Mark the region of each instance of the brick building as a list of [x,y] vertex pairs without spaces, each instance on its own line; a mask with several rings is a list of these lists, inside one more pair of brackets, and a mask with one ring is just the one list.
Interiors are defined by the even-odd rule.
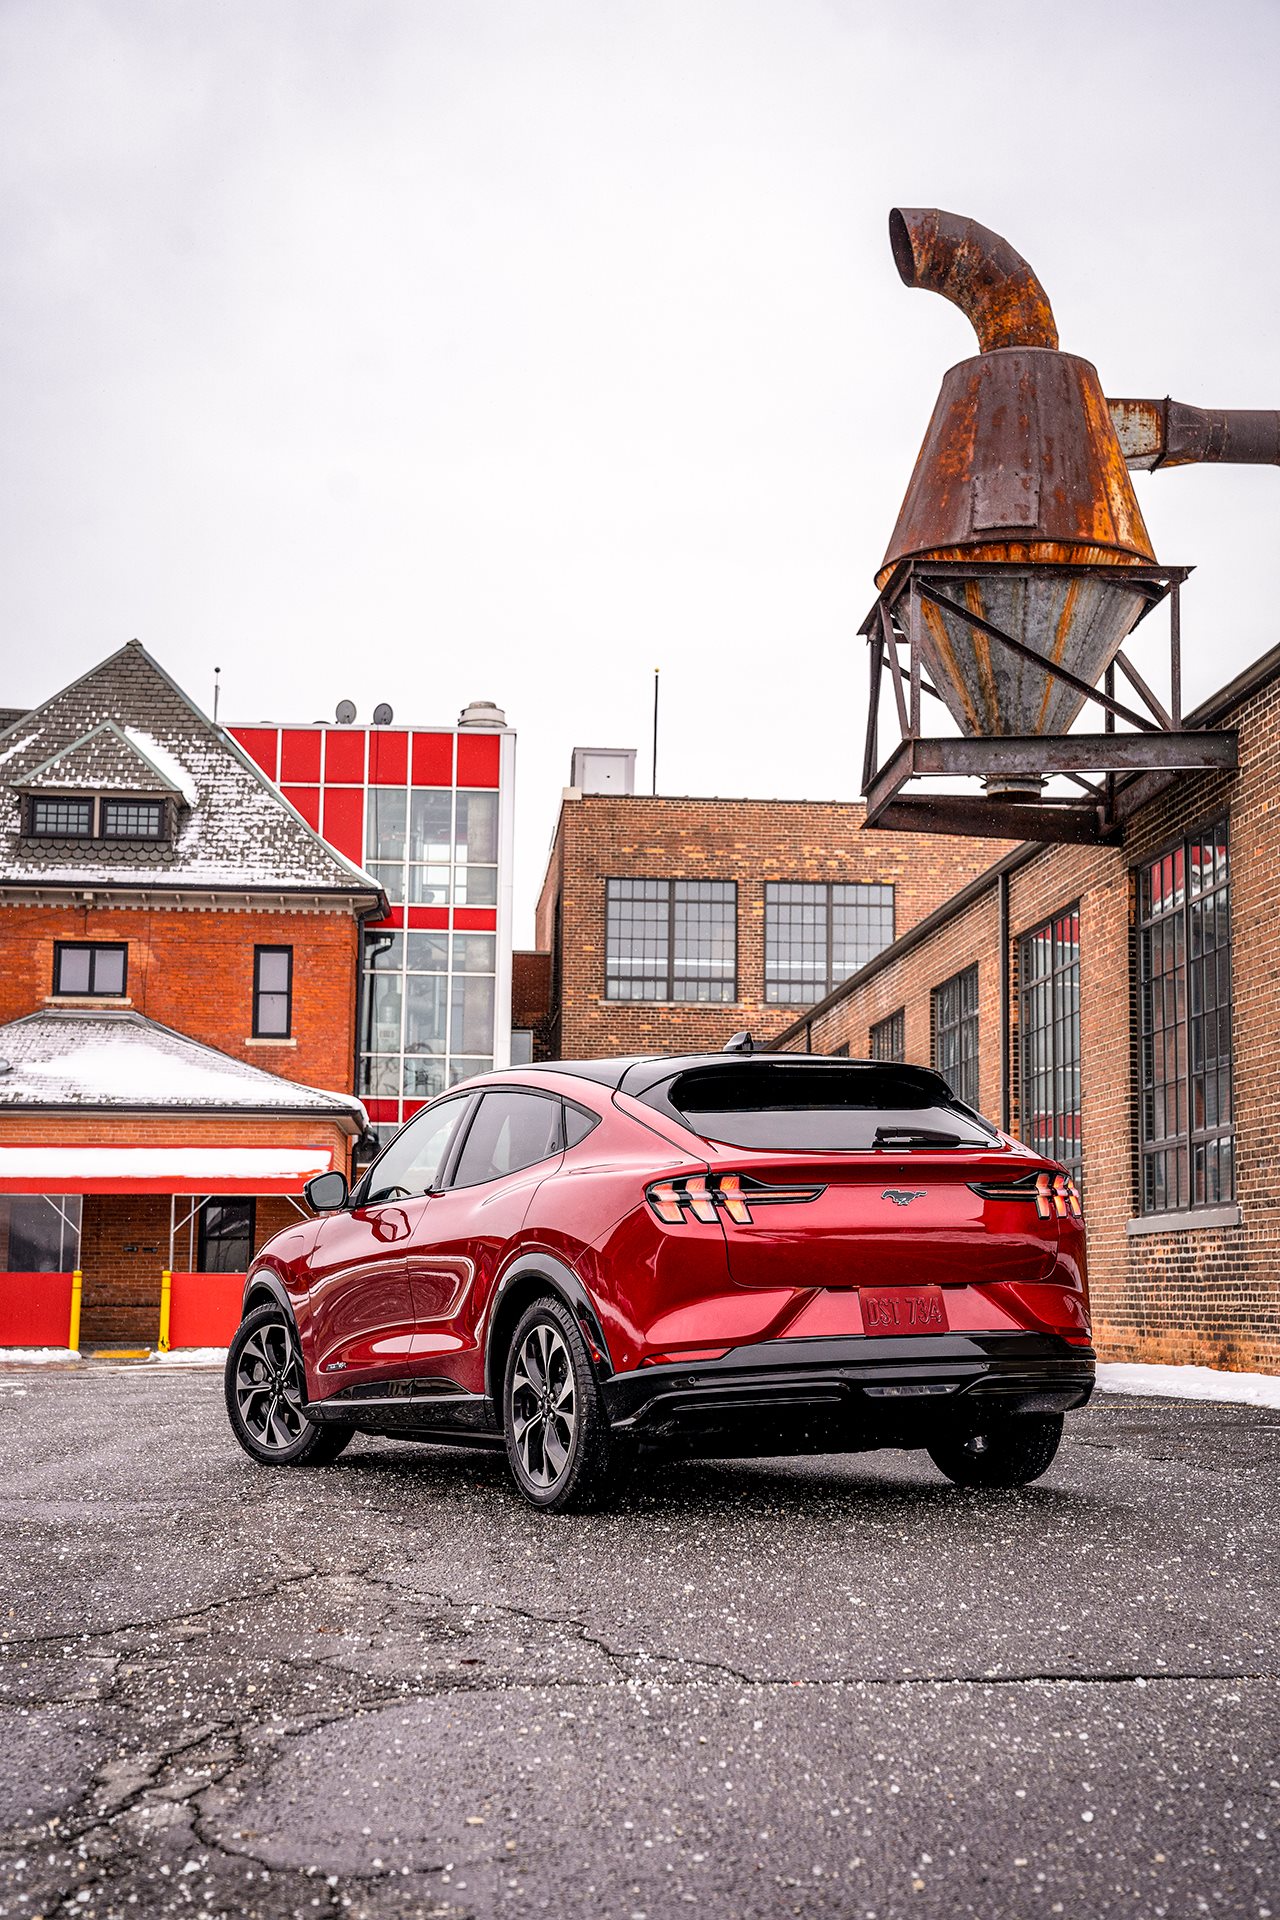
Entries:
[[[534,957],[517,956],[526,990],[521,1018],[538,1032],[538,1056],[574,1058],[717,1048],[740,1028],[767,1034],[792,1010],[811,1006],[865,960],[923,919],[964,882],[989,866],[999,843],[860,831],[865,810],[854,803],[642,796],[623,790],[588,791],[578,784],[565,791],[537,913],[537,948],[550,957],[545,977],[545,1010],[540,1021]],[[574,769],[590,768],[594,758],[580,749]]]
[[133,642],[31,713],[13,714],[0,738],[0,1259],[0,1345],[19,1339],[64,1343],[71,1270],[83,1270],[83,1340],[153,1345],[158,1333],[162,1272],[180,1262],[200,1280],[173,1300],[179,1314],[245,1267],[253,1248],[290,1217],[303,1179],[327,1165],[346,1167],[365,1112],[352,1092],[362,921],[387,910],[380,885],[325,843],[231,739],[207,721],[143,648]]
[[1188,717],[1186,725],[1238,729],[1239,772],[1152,781],[1152,798],[1126,819],[1118,846],[1017,846],[878,954],[802,1018],[775,1029],[772,1043],[787,1049],[928,1061],[946,1073],[957,1091],[1024,1138],[1076,1167],[1083,1180],[1098,1344],[1107,1358],[1190,1361],[1275,1371],[1280,1364],[1280,1197],[1273,1173],[1280,1139],[1280,972],[1274,935],[1280,916],[1280,816],[1276,804],[1280,740],[1280,652],[1277,648]]

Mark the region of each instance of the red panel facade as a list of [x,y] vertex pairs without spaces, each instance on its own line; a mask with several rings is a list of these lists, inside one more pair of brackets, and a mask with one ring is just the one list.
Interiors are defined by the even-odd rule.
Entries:
[[282,783],[295,782],[318,783],[321,771],[321,732],[317,729],[283,729],[280,741],[280,779]]
[[285,796],[314,830],[319,832],[321,815],[320,802],[320,788],[316,786],[284,786],[283,791]]
[[408,735],[404,733],[380,731],[371,735],[369,746],[369,783],[376,785],[405,785],[408,778]]
[[458,744],[457,785],[466,788],[497,788],[500,783],[500,758],[501,736],[493,732],[459,733]]
[[365,777],[365,760],[366,734],[363,729],[329,729],[326,734],[325,778],[327,783],[350,784],[362,784]]
[[322,833],[329,844],[358,865],[362,858],[364,801],[362,790],[327,786],[324,793],[324,804]]

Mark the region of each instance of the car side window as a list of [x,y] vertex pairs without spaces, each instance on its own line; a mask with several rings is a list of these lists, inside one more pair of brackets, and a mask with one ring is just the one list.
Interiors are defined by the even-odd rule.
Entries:
[[566,1102],[564,1107],[565,1125],[565,1143],[568,1148],[576,1147],[593,1129],[599,1122],[600,1116]]
[[424,1111],[402,1128],[373,1166],[361,1204],[367,1205],[429,1193],[435,1186],[460,1119],[468,1104],[467,1098],[461,1097]]
[[557,1098],[505,1089],[485,1093],[466,1137],[451,1184],[455,1187],[473,1186],[509,1174],[558,1154],[563,1148],[562,1104]]

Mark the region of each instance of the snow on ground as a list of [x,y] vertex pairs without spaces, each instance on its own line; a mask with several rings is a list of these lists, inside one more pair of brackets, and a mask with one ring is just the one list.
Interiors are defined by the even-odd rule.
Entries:
[[10,1348],[0,1348],[0,1365],[17,1364],[63,1364],[79,1361],[81,1357],[80,1353],[67,1348],[14,1347]]
[[151,1355],[153,1360],[158,1365],[172,1367],[201,1367],[216,1366],[220,1368],[225,1364],[228,1349],[224,1347],[207,1347],[203,1348],[179,1349]]
[[1097,1369],[1097,1386],[1099,1391],[1145,1397],[1169,1397],[1256,1405],[1280,1410],[1280,1376],[1230,1371],[1191,1365],[1100,1363]]

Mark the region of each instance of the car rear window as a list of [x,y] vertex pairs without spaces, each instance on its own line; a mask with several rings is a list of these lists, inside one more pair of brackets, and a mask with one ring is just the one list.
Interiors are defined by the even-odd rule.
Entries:
[[703,1138],[735,1147],[784,1150],[855,1151],[990,1146],[997,1130],[950,1094],[942,1078],[926,1069],[857,1064],[830,1068],[806,1064],[742,1063],[694,1069],[641,1097],[668,1110]]

